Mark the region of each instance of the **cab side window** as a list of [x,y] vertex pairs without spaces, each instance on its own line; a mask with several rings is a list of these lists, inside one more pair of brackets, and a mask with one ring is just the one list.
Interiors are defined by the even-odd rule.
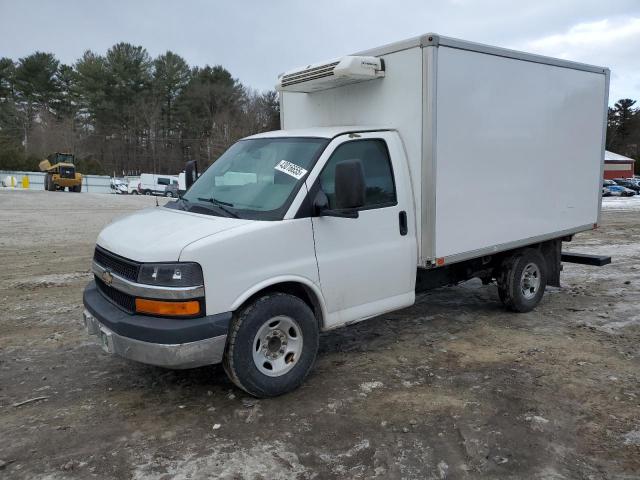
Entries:
[[396,204],[396,194],[391,163],[386,143],[380,139],[365,139],[346,142],[337,147],[325,166],[319,177],[320,185],[329,200],[329,208],[335,208],[335,167],[337,163],[346,160],[358,159],[362,163],[364,174],[366,191],[364,208],[380,208]]

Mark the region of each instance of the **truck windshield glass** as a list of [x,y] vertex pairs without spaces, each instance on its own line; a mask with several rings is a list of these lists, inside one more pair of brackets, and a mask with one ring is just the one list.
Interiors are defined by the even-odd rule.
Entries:
[[328,139],[297,137],[265,138],[242,140],[232,146],[204,172],[183,197],[189,204],[209,205],[222,211],[231,212],[237,217],[270,220],[281,219],[300,186],[304,178],[328,143]]
[[74,163],[73,159],[74,161],[73,155],[69,154],[57,154],[56,158],[54,159],[56,163]]

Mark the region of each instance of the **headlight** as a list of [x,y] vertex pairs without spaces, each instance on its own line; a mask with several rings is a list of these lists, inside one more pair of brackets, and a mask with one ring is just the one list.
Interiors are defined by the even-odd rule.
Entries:
[[185,263],[170,264],[166,263],[154,264],[142,264],[138,276],[138,282],[144,284],[172,287],[184,287],[199,286],[203,285],[203,277],[202,270],[199,264],[195,263]]

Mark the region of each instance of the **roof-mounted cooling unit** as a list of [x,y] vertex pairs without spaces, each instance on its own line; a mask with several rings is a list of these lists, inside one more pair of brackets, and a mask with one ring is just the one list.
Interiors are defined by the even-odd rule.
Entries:
[[299,92],[307,93],[324,90],[350,84],[384,77],[384,61],[378,57],[360,56],[347,56],[332,62],[320,64],[313,64],[303,68],[290,71],[280,75],[276,88],[280,91]]

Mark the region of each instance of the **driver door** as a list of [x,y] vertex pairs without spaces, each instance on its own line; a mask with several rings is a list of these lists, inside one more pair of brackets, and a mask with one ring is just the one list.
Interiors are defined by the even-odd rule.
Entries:
[[356,138],[347,136],[336,138],[333,151],[319,167],[319,173],[308,186],[310,193],[322,188],[329,201],[329,209],[335,208],[335,166],[340,161],[358,159],[362,163],[365,180],[365,205],[357,209],[358,218],[340,218],[315,214],[312,218],[316,254],[321,286],[328,313],[325,326],[329,328],[356,321],[413,304],[415,283],[417,246],[408,170],[400,142],[393,132],[358,133]]

